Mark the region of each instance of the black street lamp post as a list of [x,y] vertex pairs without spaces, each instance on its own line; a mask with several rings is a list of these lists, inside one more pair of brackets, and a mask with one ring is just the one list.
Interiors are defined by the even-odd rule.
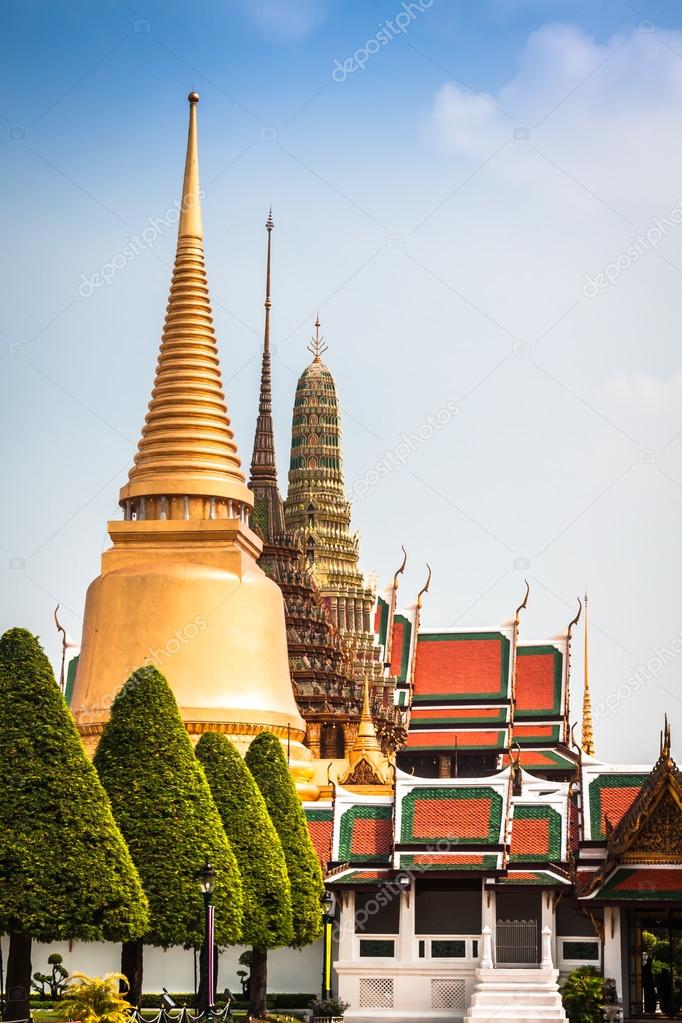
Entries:
[[199,1007],[206,1015],[207,1020],[211,1020],[215,1001],[215,978],[214,955],[215,944],[214,937],[214,907],[212,903],[212,896],[215,888],[216,874],[207,858],[204,866],[198,871],[197,876],[204,899],[205,917],[205,935],[203,960],[204,980],[204,995],[203,1004]]
[[333,893],[326,888],[322,897],[323,915],[323,959],[322,982],[322,1000],[330,999],[331,995],[332,949],[332,927],[334,919],[334,913],[335,901]]

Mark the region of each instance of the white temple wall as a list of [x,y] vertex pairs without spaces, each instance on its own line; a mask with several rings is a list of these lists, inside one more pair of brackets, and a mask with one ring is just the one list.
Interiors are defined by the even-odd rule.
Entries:
[[[268,956],[268,988],[270,992],[319,994],[321,983],[322,959],[322,940],[301,950],[281,949],[271,951]],[[63,956],[65,968],[71,973],[80,972],[93,976],[120,971],[121,945],[111,943],[55,942],[45,946],[34,942],[32,952],[32,974],[36,972],[48,973],[47,957],[55,951]],[[188,993],[194,992],[194,952],[177,946],[165,951],[147,945],[144,955],[143,991],[148,992],[161,992],[164,986],[169,992]],[[237,974],[239,957],[245,949],[237,946],[225,950],[219,957],[217,992],[222,992],[227,986],[235,995],[242,992]],[[1,939],[5,976],[9,941],[6,936]]]

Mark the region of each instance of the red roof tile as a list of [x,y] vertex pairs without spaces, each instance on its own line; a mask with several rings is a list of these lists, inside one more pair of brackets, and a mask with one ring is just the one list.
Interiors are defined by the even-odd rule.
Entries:
[[561,668],[562,660],[560,652],[552,647],[519,648],[517,652],[516,667],[515,710],[516,715],[544,713],[559,713],[561,706]]
[[486,749],[501,749],[504,745],[505,731],[458,730],[446,731],[416,730],[410,729],[405,749],[422,749],[426,750],[479,748]]
[[631,901],[637,900],[655,902],[682,901],[682,869],[669,868],[663,869],[638,867],[634,868],[619,868],[613,876],[601,890],[597,892],[597,898],[625,899]]
[[511,847],[511,856],[520,857],[529,854],[547,854],[549,850],[549,822],[545,819],[517,819],[512,822]]
[[455,836],[466,839],[474,839],[487,835],[492,801],[488,798],[462,800],[420,799],[415,805],[412,834],[415,839],[432,837],[435,833]]
[[416,721],[423,719],[451,719],[455,717],[461,720],[467,719],[480,720],[490,720],[497,721],[502,711],[497,707],[468,707],[464,708],[452,707],[434,708],[421,706],[413,709],[411,715],[411,720]]
[[419,635],[415,671],[415,697],[446,695],[456,699],[466,695],[482,697],[496,696],[507,697],[507,678],[509,642],[503,634],[426,634]]
[[352,859],[357,856],[386,854],[390,852],[392,844],[392,821],[388,819],[366,818],[355,818],[353,825],[350,851]]

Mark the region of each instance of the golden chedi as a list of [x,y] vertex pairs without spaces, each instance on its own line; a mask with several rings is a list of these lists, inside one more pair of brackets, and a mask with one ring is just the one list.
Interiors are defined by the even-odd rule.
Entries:
[[256,564],[263,545],[247,524],[254,499],[245,482],[224,398],[204,262],[197,142],[197,94],[189,95],[189,133],[175,264],[152,396],[134,463],[119,497],[124,519],[107,524],[113,546],[103,554],[101,574],[89,587],[85,607],[82,648],[71,704],[86,746],[94,748],[116,694],[132,671],[146,663],[155,663],[168,679],[189,732],[196,735],[207,729],[228,732],[244,748],[263,727],[295,744],[298,754],[305,727],[295,703],[289,673],[283,604],[280,590]]

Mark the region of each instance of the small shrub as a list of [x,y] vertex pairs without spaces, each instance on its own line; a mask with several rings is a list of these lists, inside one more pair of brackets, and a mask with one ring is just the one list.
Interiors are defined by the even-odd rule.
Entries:
[[314,1017],[341,1017],[349,1007],[349,1003],[344,1002],[336,998],[332,998],[321,1000],[316,998],[311,1002],[310,1007]]
[[52,967],[51,974],[33,973],[32,986],[39,996],[42,1003],[48,996],[53,1000],[60,999],[67,985],[68,972],[63,965],[63,957],[58,953],[51,953],[48,958],[48,965]]
[[129,1023],[129,1012],[131,1007],[118,989],[119,982],[127,983],[123,974],[115,973],[107,974],[102,978],[92,977],[76,972],[71,977],[60,1006],[68,1019],[81,1021],[81,1023]]
[[567,977],[562,990],[562,1001],[570,1023],[602,1023],[602,1007],[605,998],[604,981],[593,966],[581,966],[575,970]]

